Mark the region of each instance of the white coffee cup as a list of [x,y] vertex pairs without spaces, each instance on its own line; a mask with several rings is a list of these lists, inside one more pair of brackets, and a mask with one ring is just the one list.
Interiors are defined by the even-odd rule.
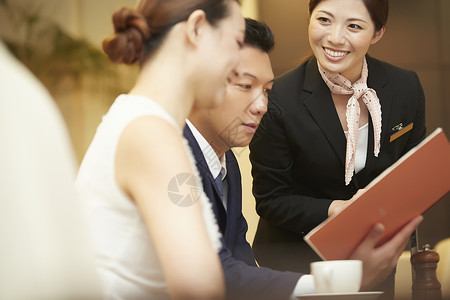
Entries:
[[362,279],[363,268],[362,261],[358,260],[336,260],[332,261],[321,261],[310,263],[311,273],[314,277],[315,287],[317,293],[352,293],[359,292]]

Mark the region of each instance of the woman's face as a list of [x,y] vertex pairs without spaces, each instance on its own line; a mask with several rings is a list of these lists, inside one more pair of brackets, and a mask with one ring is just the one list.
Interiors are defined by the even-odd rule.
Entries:
[[201,62],[196,69],[196,73],[202,78],[198,78],[200,83],[196,98],[195,106],[204,107],[213,107],[218,105],[222,102],[228,82],[231,80],[231,76],[233,71],[239,62],[240,52],[244,42],[245,32],[245,22],[240,10],[239,4],[235,1],[230,1],[230,15],[222,20],[215,26],[211,26],[210,31],[203,40],[205,40],[200,46],[199,58]]
[[315,56],[322,67],[332,72],[340,73],[352,82],[354,82],[360,78],[363,59],[367,52],[370,45],[376,43],[383,35],[385,27],[376,32],[374,24],[369,13],[362,0],[324,0],[316,6],[311,15],[308,33],[309,33],[309,42]]

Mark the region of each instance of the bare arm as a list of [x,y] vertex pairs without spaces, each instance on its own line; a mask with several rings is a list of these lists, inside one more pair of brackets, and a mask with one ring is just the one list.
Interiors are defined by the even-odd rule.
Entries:
[[200,200],[189,207],[181,207],[172,202],[168,195],[168,184],[176,176],[184,173],[193,174],[182,140],[178,132],[168,122],[156,117],[142,117],[135,120],[126,127],[120,139],[116,156],[116,179],[123,190],[138,206],[146,223],[162,266],[170,294],[173,299],[215,299],[222,298],[224,293],[224,281],[218,256],[213,249],[207,234],[202,215]]
[[361,291],[369,290],[387,278],[397,264],[397,262],[403,250],[407,244],[410,236],[414,230],[424,218],[422,216],[418,216],[405,225],[397,234],[384,244],[376,248],[378,241],[382,238],[384,231],[384,226],[379,223],[372,228],[365,239],[352,254],[349,259],[358,259],[363,261],[363,280],[361,286]]

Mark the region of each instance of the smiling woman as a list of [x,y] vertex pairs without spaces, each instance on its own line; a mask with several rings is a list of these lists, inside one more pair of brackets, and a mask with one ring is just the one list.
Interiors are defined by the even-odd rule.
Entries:
[[[345,202],[425,137],[425,103],[422,87],[416,74],[378,60],[367,55],[369,48],[383,37],[389,9],[387,0],[310,0],[309,5],[310,18],[308,31],[310,46],[315,56],[274,81],[273,89],[269,96],[268,112],[264,117],[250,145],[253,179],[253,190],[260,219],[253,246],[256,258],[260,265],[282,270],[309,272],[309,262],[321,259],[302,241],[302,236],[347,204]],[[391,142],[390,136],[396,133],[391,129],[400,123],[413,125],[410,131]],[[385,285],[375,288],[384,290],[386,299],[393,298],[393,279],[389,279]]]
[[329,1],[319,5],[315,0],[315,4],[310,6],[309,42],[315,56],[321,66],[329,71],[341,74],[352,82],[355,82],[360,76],[365,54],[366,55],[371,44],[374,44],[382,38],[385,30],[384,24],[380,27],[376,27],[376,22],[373,21],[370,13],[362,1]]

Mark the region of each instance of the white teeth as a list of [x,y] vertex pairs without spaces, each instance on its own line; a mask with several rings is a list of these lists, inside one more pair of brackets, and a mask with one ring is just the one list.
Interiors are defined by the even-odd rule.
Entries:
[[346,52],[335,51],[325,48],[325,52],[331,56],[336,57],[342,57],[346,55],[348,53]]

